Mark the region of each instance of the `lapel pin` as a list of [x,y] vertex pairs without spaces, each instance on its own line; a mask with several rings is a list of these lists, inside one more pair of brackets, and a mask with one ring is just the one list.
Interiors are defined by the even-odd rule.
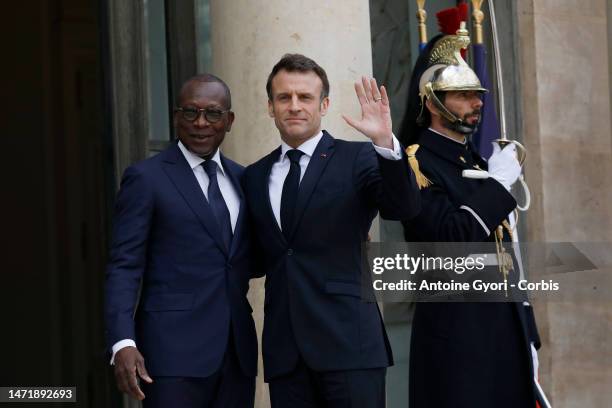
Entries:
[[327,158],[327,154],[325,153],[321,153],[320,156],[322,158]]

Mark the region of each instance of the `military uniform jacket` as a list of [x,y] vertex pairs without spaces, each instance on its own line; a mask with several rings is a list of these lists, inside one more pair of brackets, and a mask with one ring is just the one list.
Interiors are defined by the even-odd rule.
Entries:
[[[431,407],[534,407],[533,370],[530,349],[531,341],[539,348],[539,340],[532,309],[521,302],[503,303],[417,303],[414,316],[410,356],[410,408]],[[494,240],[493,233],[515,207],[516,201],[499,182],[493,179],[471,179],[461,176],[464,169],[487,169],[486,161],[480,157],[471,143],[462,144],[427,129],[419,136],[416,154],[420,170],[429,181],[429,185],[421,188],[422,210],[416,218],[404,223],[407,242],[480,242]]]

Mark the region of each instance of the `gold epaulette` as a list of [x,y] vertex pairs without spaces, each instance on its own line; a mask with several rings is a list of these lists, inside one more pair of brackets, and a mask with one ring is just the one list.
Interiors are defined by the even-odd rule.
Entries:
[[409,146],[405,150],[408,158],[408,162],[413,172],[414,172],[419,189],[429,187],[432,183],[420,170],[418,161],[416,157],[416,153],[419,148],[419,144],[414,144]]

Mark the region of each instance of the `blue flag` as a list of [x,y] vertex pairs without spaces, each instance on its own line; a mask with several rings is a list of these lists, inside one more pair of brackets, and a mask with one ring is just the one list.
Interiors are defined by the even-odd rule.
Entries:
[[[493,94],[489,92],[483,95],[483,105],[481,115],[481,123],[478,130],[473,136],[473,142],[482,157],[488,159],[492,153],[493,148],[492,145],[493,140],[500,138],[499,124],[494,104]],[[474,61],[474,70],[481,82],[482,87],[490,90],[491,86],[488,75],[487,68],[487,55],[486,50],[483,44],[473,44],[472,48]]]

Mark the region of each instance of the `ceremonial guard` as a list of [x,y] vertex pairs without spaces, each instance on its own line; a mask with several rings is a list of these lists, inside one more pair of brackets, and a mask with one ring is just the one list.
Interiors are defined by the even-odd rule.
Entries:
[[[417,62],[411,78],[409,104],[403,125],[402,138],[413,170],[417,177],[422,199],[422,210],[416,218],[404,223],[406,240],[412,242],[496,242],[498,250],[505,251],[504,241],[511,242],[513,232],[507,218],[518,205],[509,191],[522,172],[513,143],[495,143],[492,156],[487,162],[479,154],[470,139],[480,123],[483,102],[480,96],[486,92],[477,76],[460,55],[460,51],[471,42],[463,25],[456,35],[437,36],[426,44]],[[436,407],[471,408],[535,407],[538,391],[534,376],[534,354],[540,343],[531,306],[521,301],[508,302],[417,303],[413,323],[410,356],[410,408]],[[517,280],[511,256],[500,256],[498,268],[505,274],[504,279]]]

